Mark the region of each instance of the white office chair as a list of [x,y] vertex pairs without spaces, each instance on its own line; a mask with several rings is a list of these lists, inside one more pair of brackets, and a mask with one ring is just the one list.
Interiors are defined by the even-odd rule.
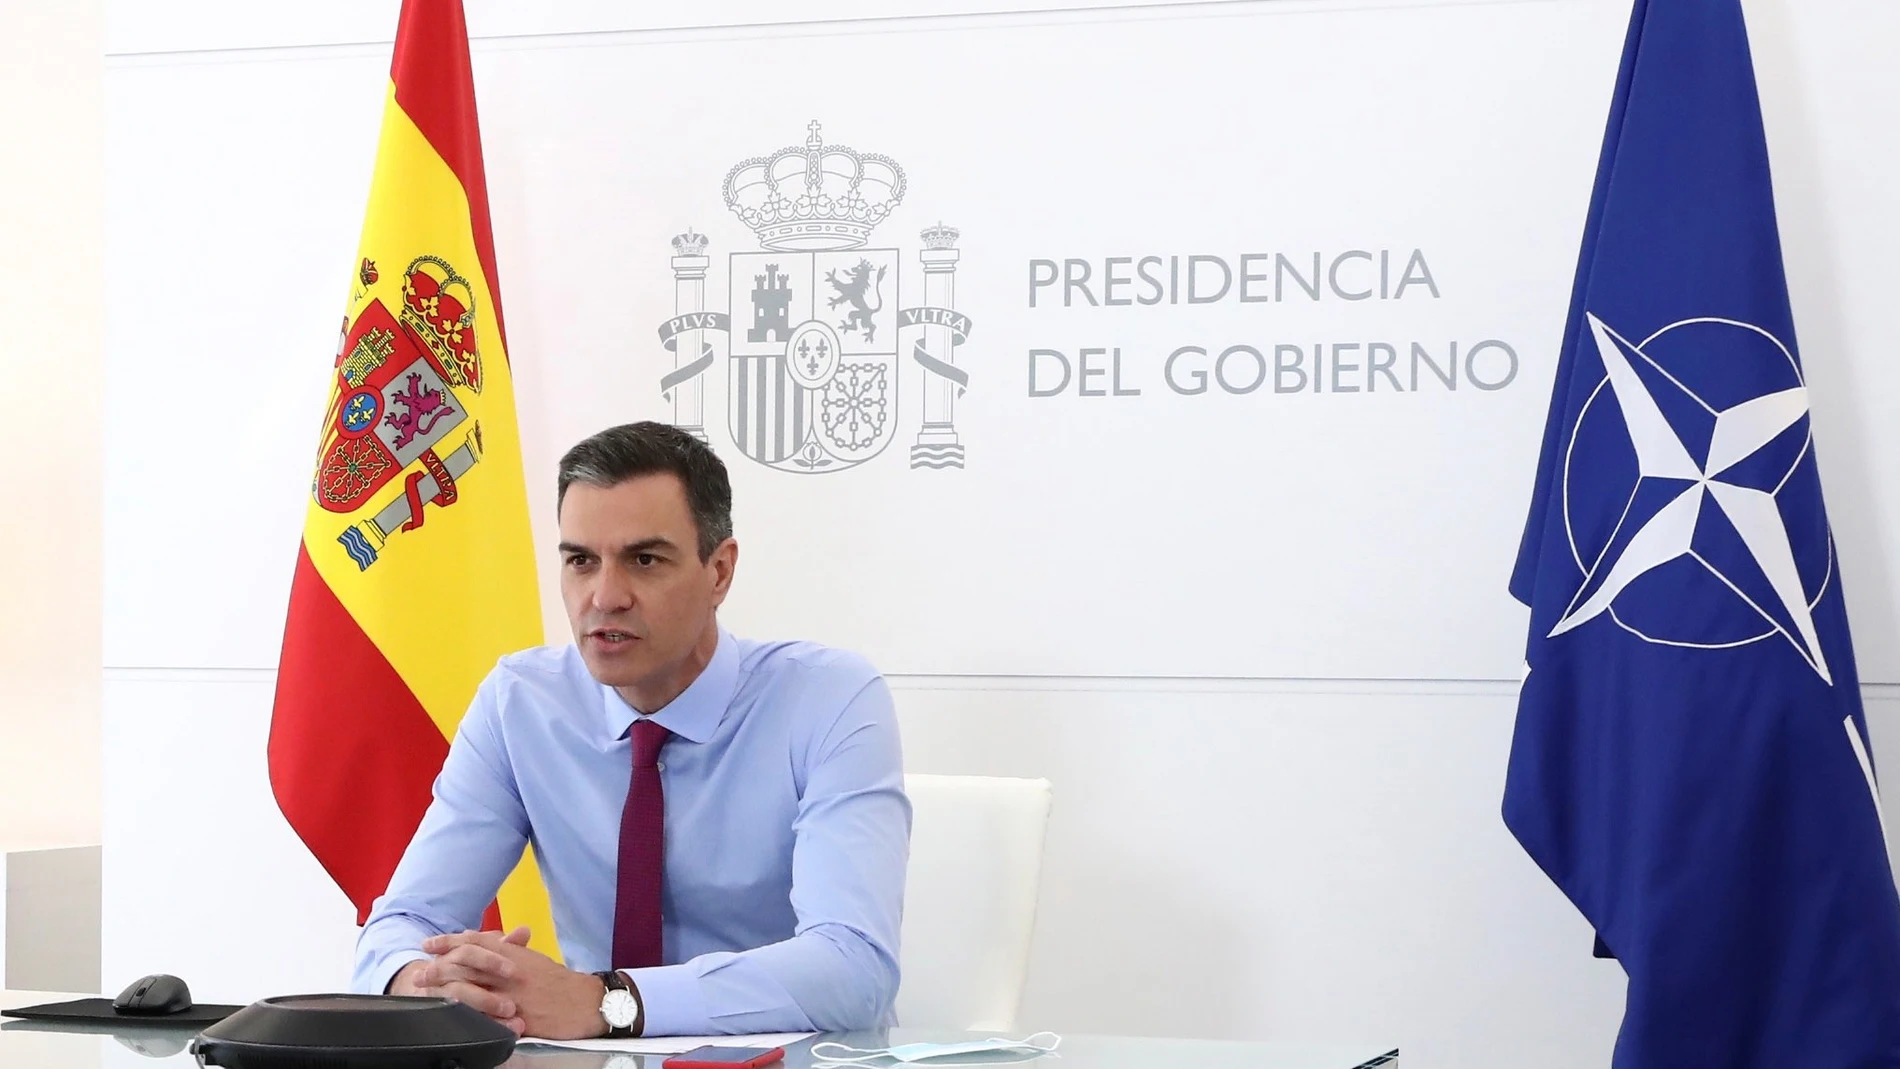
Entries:
[[905,785],[914,813],[900,949],[902,981],[895,1005],[900,1026],[1007,1032],[1013,1026],[1025,980],[1039,887],[1042,855],[1052,793],[1048,780],[908,774]]

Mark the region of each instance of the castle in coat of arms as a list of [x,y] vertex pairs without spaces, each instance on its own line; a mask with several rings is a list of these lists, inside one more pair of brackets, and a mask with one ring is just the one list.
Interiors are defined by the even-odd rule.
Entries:
[[815,120],[804,143],[740,162],[726,174],[723,202],[755,235],[760,249],[729,254],[728,313],[706,308],[709,238],[690,229],[672,240],[676,312],[658,330],[674,366],[659,383],[673,410],[673,423],[705,440],[705,375],[724,357],[727,423],[732,442],[750,459],[782,472],[817,474],[848,470],[880,456],[900,433],[902,401],[921,392],[921,421],[910,440],[911,468],[963,468],[966,454],[955,424],[956,403],[970,381],[956,354],[971,332],[970,319],[953,308],[958,231],[939,224],[921,231],[922,303],[905,308],[899,295],[905,271],[900,249],[870,247],[871,233],[901,202],[907,189],[903,168],[886,156],[825,143]]

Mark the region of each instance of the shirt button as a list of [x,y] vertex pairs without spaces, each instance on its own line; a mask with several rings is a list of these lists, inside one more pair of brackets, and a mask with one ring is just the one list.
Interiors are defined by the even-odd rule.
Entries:
[[655,767],[657,771],[664,772],[666,767],[665,763],[662,761],[656,763]]

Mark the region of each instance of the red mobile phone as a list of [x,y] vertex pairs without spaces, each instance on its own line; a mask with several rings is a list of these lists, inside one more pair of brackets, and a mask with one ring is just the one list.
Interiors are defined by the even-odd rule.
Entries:
[[662,1062],[663,1069],[755,1069],[781,1061],[785,1053],[782,1047],[763,1048],[755,1047],[727,1047],[709,1045],[669,1057]]

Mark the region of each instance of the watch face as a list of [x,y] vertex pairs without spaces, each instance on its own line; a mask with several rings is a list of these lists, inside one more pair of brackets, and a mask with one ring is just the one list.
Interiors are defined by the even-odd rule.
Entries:
[[614,989],[607,991],[601,1004],[601,1014],[611,1028],[630,1028],[637,1017],[638,1007],[633,995],[625,990]]

